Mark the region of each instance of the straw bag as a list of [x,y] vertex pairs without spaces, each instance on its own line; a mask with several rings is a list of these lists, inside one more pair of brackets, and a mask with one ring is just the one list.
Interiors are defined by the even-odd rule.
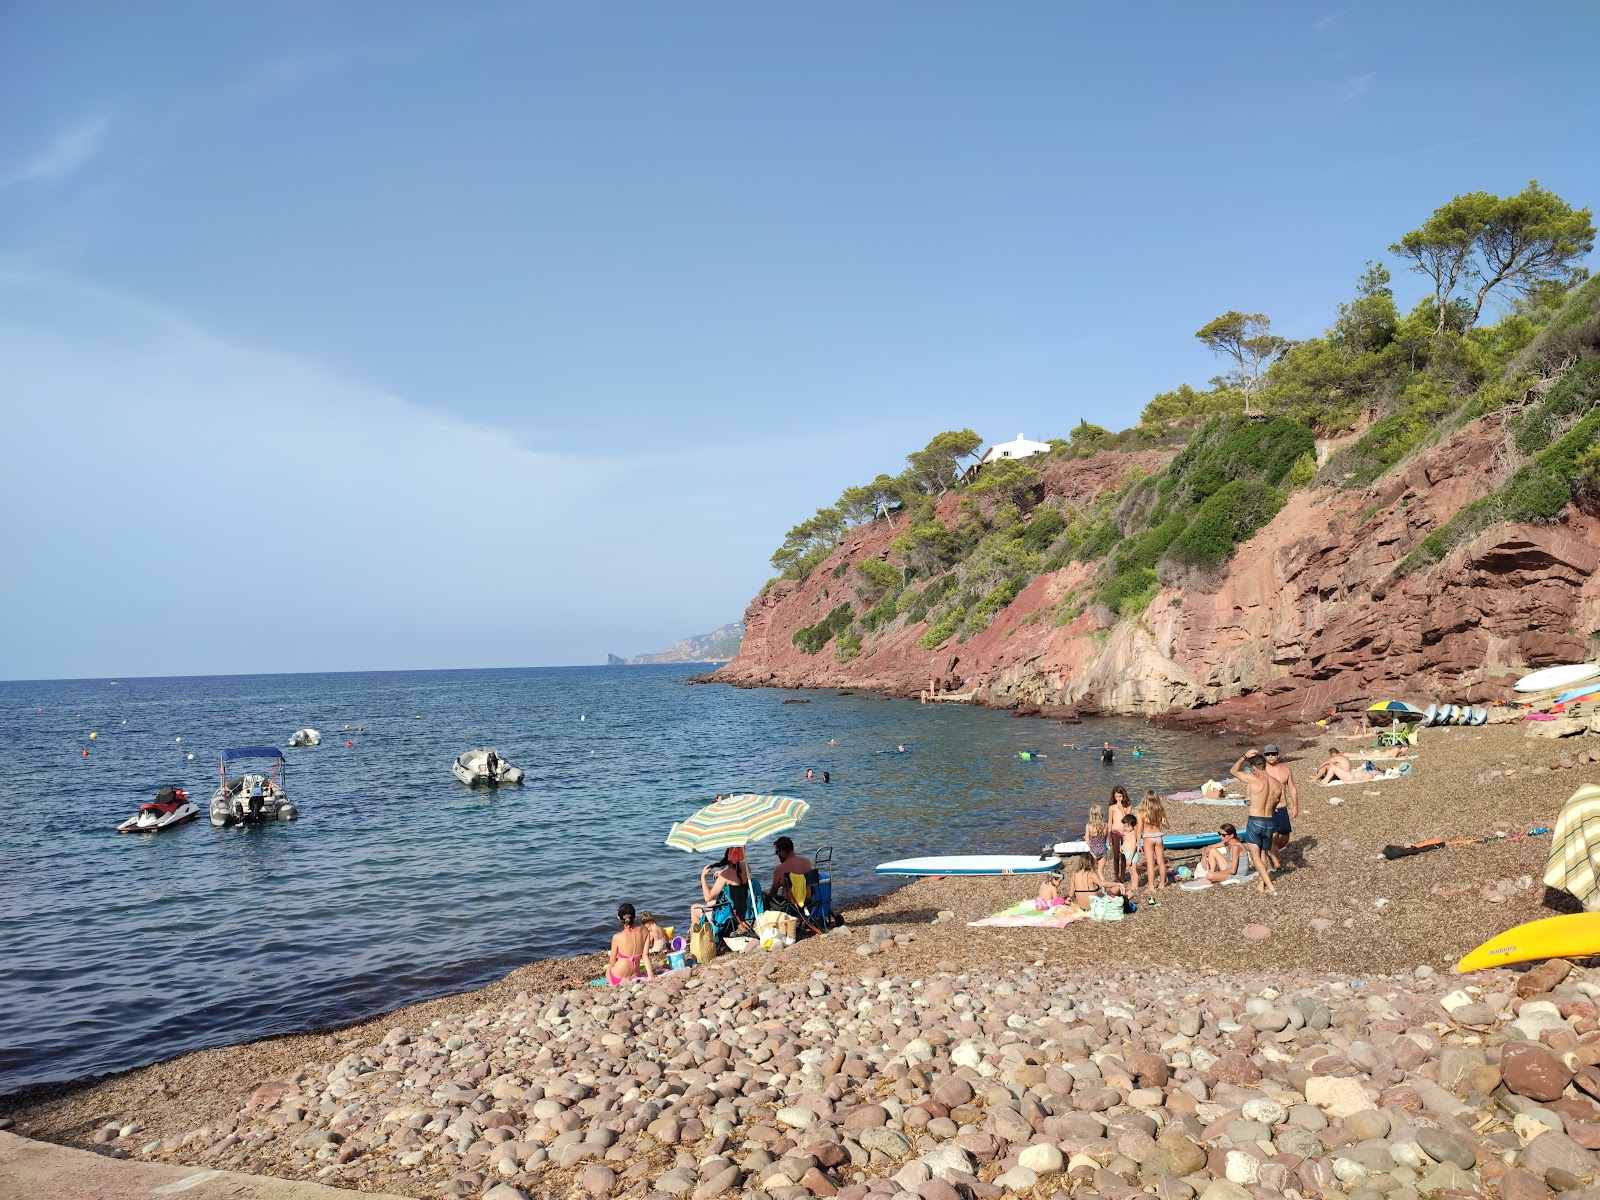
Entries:
[[690,953],[697,963],[703,965],[712,961],[716,955],[716,935],[709,919],[703,917],[700,922],[691,929],[689,943]]

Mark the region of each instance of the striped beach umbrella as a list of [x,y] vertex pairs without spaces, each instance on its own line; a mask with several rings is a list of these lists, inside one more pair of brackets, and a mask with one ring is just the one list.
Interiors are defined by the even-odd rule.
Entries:
[[1367,712],[1389,713],[1402,718],[1412,717],[1417,719],[1423,715],[1423,711],[1408,703],[1396,700],[1389,700],[1376,702],[1368,707]]
[[740,846],[786,830],[796,825],[809,809],[809,803],[796,798],[773,795],[740,794],[725,797],[704,807],[682,822],[674,824],[666,840],[666,846],[693,852]]

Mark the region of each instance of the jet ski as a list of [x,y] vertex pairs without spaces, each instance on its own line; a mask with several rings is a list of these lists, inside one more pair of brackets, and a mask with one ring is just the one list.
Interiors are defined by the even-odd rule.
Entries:
[[469,787],[482,786],[519,785],[523,782],[524,774],[522,770],[499,757],[493,749],[479,749],[466,751],[452,763],[452,771],[458,780]]
[[154,801],[141,805],[139,812],[119,825],[117,831],[121,833],[144,832],[158,832],[189,821],[198,815],[198,808],[183,790],[169,785],[163,787],[157,792]]
[[288,743],[289,747],[308,747],[320,745],[321,737],[320,732],[308,727],[297,730],[291,734]]
[[[273,822],[297,820],[299,810],[287,799],[284,787],[286,772],[281,750],[266,746],[225,749],[221,757],[221,781],[210,803],[210,823],[217,828]],[[268,773],[247,772],[229,777],[229,763],[252,759],[270,759],[273,765]]]

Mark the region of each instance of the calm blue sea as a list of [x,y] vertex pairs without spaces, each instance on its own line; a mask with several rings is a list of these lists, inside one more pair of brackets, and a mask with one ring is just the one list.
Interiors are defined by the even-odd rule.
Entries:
[[[489,981],[534,958],[602,949],[623,899],[682,925],[704,861],[663,846],[670,825],[719,793],[776,792],[803,796],[813,807],[795,836],[800,848],[835,847],[834,894],[845,902],[887,888],[872,866],[890,858],[934,852],[1030,852],[1059,835],[1079,836],[1088,803],[1104,801],[1111,785],[1174,787],[1200,780],[1222,757],[1215,742],[1114,719],[1075,728],[980,710],[847,695],[744,690],[686,684],[695,667],[657,666],[0,683],[0,1092],[155,1062],[181,1052],[351,1019]],[[203,817],[224,747],[262,743],[282,746],[304,724],[324,733],[321,747],[288,751],[288,792],[303,813],[298,823],[239,830],[213,830]],[[199,820],[159,835],[117,836],[114,827],[167,782],[186,788],[202,805]],[[490,744],[528,773],[524,788],[474,793],[454,781],[449,763],[460,750]],[[1105,768],[1094,751],[1063,748],[1106,738],[1147,752]],[[1024,763],[1017,751],[1037,748],[1050,757]]]

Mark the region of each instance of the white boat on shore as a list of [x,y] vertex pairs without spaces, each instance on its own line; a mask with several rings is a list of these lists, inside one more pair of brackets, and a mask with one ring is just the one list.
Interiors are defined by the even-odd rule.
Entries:
[[459,781],[470,787],[482,786],[521,785],[525,772],[502,758],[491,747],[466,751],[452,763],[452,772]]

